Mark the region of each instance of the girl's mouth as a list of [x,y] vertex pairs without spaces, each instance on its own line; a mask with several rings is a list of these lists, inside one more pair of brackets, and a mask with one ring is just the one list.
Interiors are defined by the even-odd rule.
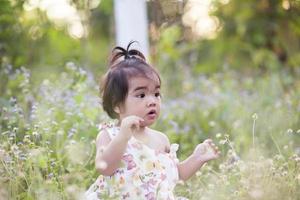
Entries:
[[147,113],[147,116],[152,119],[154,119],[155,118],[157,114],[155,110],[151,110],[151,111]]

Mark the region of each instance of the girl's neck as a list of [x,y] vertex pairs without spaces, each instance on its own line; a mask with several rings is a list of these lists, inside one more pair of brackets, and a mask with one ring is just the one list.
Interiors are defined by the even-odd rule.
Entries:
[[133,137],[134,137],[139,140],[146,144],[148,143],[149,137],[149,129],[146,127],[142,127],[144,128],[141,128],[133,133]]

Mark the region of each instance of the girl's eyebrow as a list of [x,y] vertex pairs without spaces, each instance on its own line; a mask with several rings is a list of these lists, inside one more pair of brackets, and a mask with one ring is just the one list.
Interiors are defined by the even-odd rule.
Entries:
[[[140,90],[141,90],[147,89],[147,86],[140,86],[136,88],[132,91],[134,92]],[[160,89],[160,85],[158,85],[154,88],[156,89]]]
[[145,86],[140,86],[136,88],[135,87],[134,92],[140,90],[147,89],[147,87]]

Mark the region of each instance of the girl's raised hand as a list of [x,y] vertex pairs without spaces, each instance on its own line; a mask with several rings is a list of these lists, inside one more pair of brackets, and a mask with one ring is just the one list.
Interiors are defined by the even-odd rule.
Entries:
[[215,159],[219,157],[220,153],[217,146],[213,143],[211,139],[208,139],[203,142],[204,143],[198,144],[193,153],[193,154],[197,159],[198,160],[202,162],[207,162],[207,161]]
[[139,131],[140,128],[144,126],[143,125],[144,119],[137,116],[132,115],[132,116],[125,117],[122,121],[120,127],[120,131],[127,140],[129,140],[132,136],[134,132]]

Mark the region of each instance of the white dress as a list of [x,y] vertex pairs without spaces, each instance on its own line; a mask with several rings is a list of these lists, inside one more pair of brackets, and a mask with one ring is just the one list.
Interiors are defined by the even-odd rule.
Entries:
[[[177,159],[176,152],[178,148],[178,144],[171,144],[170,153],[161,152],[157,152],[133,137],[129,141],[126,149],[121,160],[121,167],[116,170],[112,176],[108,176],[100,175],[94,183],[90,187],[85,194],[87,200],[112,199],[142,199],[153,200],[157,199],[170,200],[176,199],[173,193],[174,188],[178,180]],[[104,125],[101,129],[106,129],[112,140],[119,132],[119,127],[111,125]]]

